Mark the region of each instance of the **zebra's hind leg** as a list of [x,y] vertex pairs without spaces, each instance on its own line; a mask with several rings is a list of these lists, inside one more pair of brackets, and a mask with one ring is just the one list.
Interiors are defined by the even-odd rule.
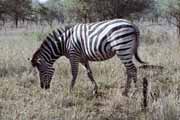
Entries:
[[122,94],[124,96],[128,96],[128,93],[131,86],[131,82],[133,78],[135,85],[136,87],[137,75],[137,70],[132,60],[133,55],[130,50],[130,49],[125,50],[127,51],[117,51],[116,53],[117,55],[120,59],[124,65],[126,69],[127,79],[125,86],[125,89]]
[[97,84],[94,78],[90,67],[88,62],[83,63],[81,64],[86,68],[87,72],[87,74],[93,85],[94,85],[93,94],[97,94],[98,88]]
[[127,63],[124,63],[126,68],[127,79],[124,92],[122,93],[124,96],[128,96],[128,93],[131,86],[131,80],[133,79],[135,86],[136,87],[138,86],[136,85],[137,79],[137,70],[133,62],[131,61]]

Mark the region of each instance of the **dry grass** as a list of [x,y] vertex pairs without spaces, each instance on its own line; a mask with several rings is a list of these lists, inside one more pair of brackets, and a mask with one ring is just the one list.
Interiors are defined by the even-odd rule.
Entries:
[[[40,44],[40,43],[37,39],[45,36],[41,33],[42,29],[37,27],[31,28],[12,29],[0,30],[0,52],[1,50],[0,59],[0,119],[3,120],[179,120],[180,116],[180,80],[179,82],[180,74],[180,53],[179,55],[180,47],[177,43],[177,39],[175,36],[175,30],[167,26],[164,27],[160,26],[152,26],[148,30],[142,26],[141,28],[142,32],[142,43],[139,52],[141,57],[145,60],[154,65],[163,66],[163,69],[153,68],[138,68],[138,88],[135,93],[133,85],[128,98],[121,96],[122,91],[124,87],[124,83],[126,78],[124,73],[125,71],[123,66],[116,57],[107,61],[95,63],[91,64],[94,76],[99,86],[99,92],[98,96],[92,96],[92,86],[85,74],[85,70],[81,67],[76,85],[73,94],[68,93],[71,76],[68,60],[64,58],[58,60],[55,65],[56,70],[50,89],[46,91],[41,89],[39,86],[39,81],[37,75],[34,74],[28,59]],[[148,108],[143,110],[142,103],[142,78],[147,77],[149,83],[148,90]],[[140,66],[138,62],[136,66]],[[45,30],[43,31],[49,31],[49,29]],[[168,28],[166,31],[163,29]]]

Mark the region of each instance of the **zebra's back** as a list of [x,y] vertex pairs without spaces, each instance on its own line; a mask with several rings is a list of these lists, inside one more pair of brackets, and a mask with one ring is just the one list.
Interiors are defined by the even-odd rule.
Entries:
[[117,19],[115,20],[111,20],[94,23],[88,24],[81,24],[74,26],[73,30],[74,32],[72,42],[74,48],[75,46],[77,51],[78,50],[81,55],[85,57],[85,59],[89,60],[90,61],[99,61],[106,60],[112,57],[116,54],[117,50],[119,52],[123,50],[124,53],[125,49],[125,48],[129,47],[128,46],[132,48],[127,52],[132,52],[134,47],[135,39],[134,33],[136,32],[133,25],[129,22],[126,20],[121,19]]

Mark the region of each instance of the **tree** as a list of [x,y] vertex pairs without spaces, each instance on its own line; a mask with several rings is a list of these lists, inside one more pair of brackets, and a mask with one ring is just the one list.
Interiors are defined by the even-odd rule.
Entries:
[[177,32],[180,37],[180,1],[178,0],[170,0],[172,1],[168,0],[159,0],[158,3],[160,7],[159,7],[161,12],[161,16],[166,19],[168,23],[177,27]]
[[3,1],[0,1],[0,20],[3,21],[3,26],[5,24],[5,20],[6,12],[7,9],[5,4],[5,0],[1,0]]
[[133,16],[136,16],[141,13],[150,8],[153,6],[153,0],[68,0],[66,1],[67,9],[68,7],[71,14],[72,12],[72,10],[75,17],[80,19],[80,21],[86,22],[90,22],[100,20],[116,18],[126,18],[132,16],[132,14],[137,14]]
[[177,27],[177,32],[180,37],[180,1],[176,0],[178,1],[172,1],[170,5],[169,4],[169,8],[168,15],[169,15],[173,18],[172,19],[168,19],[170,22],[171,23]]
[[49,8],[50,11],[53,11],[51,12],[56,14],[54,14],[54,18],[60,23],[64,23],[64,6],[62,0],[51,0],[47,1],[45,5]]
[[39,1],[35,1],[34,0],[33,5],[34,16],[36,19],[37,24],[39,21],[40,23],[47,22],[51,27],[54,21],[58,21],[58,23],[64,23],[64,7],[61,0],[50,0],[48,1],[47,2],[43,4],[38,2]]
[[1,1],[0,4],[0,15],[5,14],[11,17],[15,22],[16,27],[18,27],[18,21],[20,20],[24,20],[28,18],[28,15],[29,17],[32,11],[32,7],[31,5],[32,1],[30,0],[3,0],[5,1]]

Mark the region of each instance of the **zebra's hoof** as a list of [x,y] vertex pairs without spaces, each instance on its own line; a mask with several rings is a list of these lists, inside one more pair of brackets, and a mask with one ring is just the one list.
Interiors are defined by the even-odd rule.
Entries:
[[127,97],[128,97],[128,94],[125,90],[122,94],[122,96]]
[[92,91],[93,95],[97,95],[98,94],[97,90],[93,90],[93,93]]
[[69,91],[70,94],[74,93],[73,92],[73,88],[70,88]]

